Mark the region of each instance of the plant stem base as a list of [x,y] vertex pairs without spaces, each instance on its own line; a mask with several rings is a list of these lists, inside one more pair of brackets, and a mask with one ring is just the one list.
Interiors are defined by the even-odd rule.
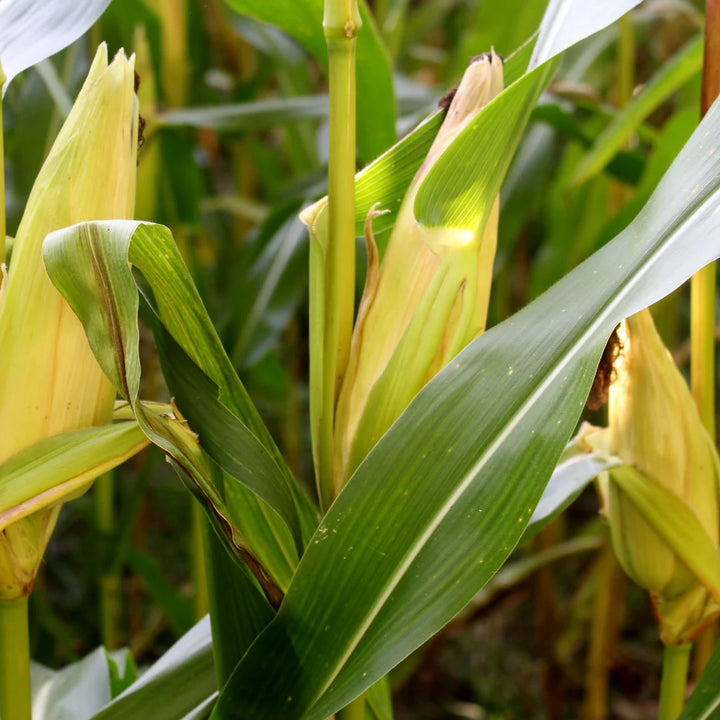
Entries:
[[665,646],[659,710],[658,715],[658,720],[677,720],[684,706],[687,677],[691,647],[691,643],[679,646]]
[[4,720],[31,720],[31,702],[28,625],[28,596],[16,599],[0,601],[0,717]]

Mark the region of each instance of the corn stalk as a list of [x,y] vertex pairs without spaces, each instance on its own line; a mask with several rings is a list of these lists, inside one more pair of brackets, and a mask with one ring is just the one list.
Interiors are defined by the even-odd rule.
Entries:
[[356,39],[361,23],[357,3],[353,0],[326,0],[323,23],[329,58],[330,123],[329,140],[329,186],[328,195],[329,229],[324,262],[318,267],[311,267],[311,301],[322,315],[322,326],[311,328],[311,408],[314,454],[318,492],[322,508],[328,508],[336,493],[333,472],[333,432],[337,391],[349,357],[353,325],[355,274],[355,225],[354,192],[356,116],[355,67]]
[[23,596],[12,600],[0,601],[0,669],[0,716],[5,720],[31,720],[30,663],[28,625],[28,596]]

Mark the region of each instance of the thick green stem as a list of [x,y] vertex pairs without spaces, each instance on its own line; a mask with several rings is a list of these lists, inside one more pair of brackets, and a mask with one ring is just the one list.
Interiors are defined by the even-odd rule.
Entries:
[[356,36],[361,24],[356,0],[325,0],[324,28],[329,57],[329,89],[330,93],[329,144],[328,235],[324,281],[325,291],[322,386],[321,416],[319,420],[317,444],[317,481],[321,504],[327,509],[339,490],[333,477],[333,433],[335,404],[340,382],[348,361],[353,326],[355,281],[355,220],[354,197],[356,102],[355,75]]
[[28,596],[11,600],[0,600],[0,717],[4,720],[31,720],[30,664],[28,626]]
[[687,676],[691,648],[691,644],[677,646],[665,645],[663,664],[663,669],[660,698],[660,705],[658,715],[658,720],[676,720],[684,706]]

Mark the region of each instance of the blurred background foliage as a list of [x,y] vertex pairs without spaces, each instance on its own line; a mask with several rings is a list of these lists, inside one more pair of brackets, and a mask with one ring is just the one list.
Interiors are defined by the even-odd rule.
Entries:
[[[273,25],[239,14],[243,0],[125,0],[112,3],[97,25],[77,43],[18,78],[7,91],[4,116],[9,235],[13,235],[31,185],[100,41],[135,51],[145,136],[138,167],[137,217],[170,226],[233,362],[297,476],[312,488],[307,415],[307,234],[297,218],[297,210],[326,191],[327,90],[322,59]],[[499,239],[489,325],[500,321],[537,296],[631,221],[699,120],[702,4],[685,0],[646,0],[632,15],[567,52],[555,80],[540,100],[503,188]],[[661,654],[647,594],[623,582],[610,553],[594,493],[588,489],[564,515],[516,551],[507,565],[453,624],[397,668],[393,676],[398,718],[653,718]],[[63,511],[31,601],[32,655],[43,663],[57,667],[81,657],[98,644],[129,645],[139,665],[158,657],[204,610],[201,573],[190,500],[157,452],[149,450],[116,471],[113,483],[70,504]],[[458,80],[470,58],[493,47],[507,58],[529,38],[542,16],[546,0],[373,0],[369,4],[387,55],[376,55],[377,72],[392,67],[395,100],[366,66],[367,88],[359,103],[359,166],[394,142],[391,102],[395,102],[397,137],[437,108],[437,100]],[[680,290],[655,309],[660,330],[681,364],[688,362],[687,292]],[[144,398],[167,398],[148,334],[145,344]],[[602,423],[602,410],[587,417]]]

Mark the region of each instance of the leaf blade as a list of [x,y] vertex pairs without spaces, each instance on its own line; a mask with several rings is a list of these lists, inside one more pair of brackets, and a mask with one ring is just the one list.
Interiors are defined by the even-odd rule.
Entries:
[[212,642],[209,618],[205,617],[181,638],[145,673],[125,691],[92,717],[96,720],[175,720],[207,700],[216,690],[215,674],[213,668]]
[[2,490],[2,501],[0,505],[0,530],[40,508],[72,499],[86,491],[96,477],[122,463],[148,444],[136,422],[127,422],[83,429],[43,439],[13,456],[0,465],[0,486]]
[[11,80],[19,73],[62,49],[73,42],[88,30],[110,4],[110,0],[79,0],[71,2],[45,2],[41,0],[4,0],[0,5],[0,58],[6,79],[3,88],[3,95]]
[[570,182],[575,185],[582,184],[601,172],[640,124],[671,94],[701,70],[703,57],[703,36],[701,32],[686,44],[653,78],[615,117],[608,127],[603,131],[577,168]]
[[[720,229],[717,211],[720,163],[714,157],[720,122],[720,105],[713,106],[644,209],[628,229],[527,308],[476,340],[420,392],[408,409],[371,452],[331,508],[306,551],[279,612],[236,669],[215,710],[214,718],[229,717],[227,707],[244,707],[242,718],[264,717],[269,709],[285,717],[321,720],[352,699],[450,619],[502,563],[520,537],[582,409],[603,348],[617,322],[658,299],[720,253],[720,242],[707,243]],[[403,609],[414,607],[412,620]]]

